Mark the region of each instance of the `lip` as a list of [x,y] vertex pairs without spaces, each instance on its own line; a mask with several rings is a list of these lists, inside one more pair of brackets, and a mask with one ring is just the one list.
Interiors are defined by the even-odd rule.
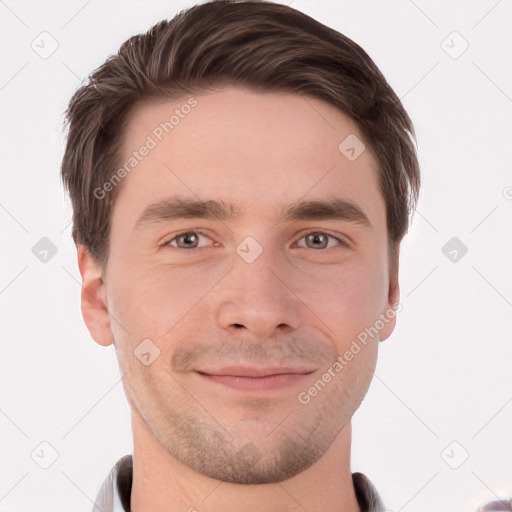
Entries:
[[298,385],[303,383],[313,371],[306,369],[288,368],[266,367],[242,367],[231,367],[220,370],[204,372],[202,371],[196,371],[201,377],[209,382],[223,385],[230,388],[242,391],[272,391]]
[[236,366],[230,366],[215,370],[198,370],[198,373],[209,375],[222,376],[253,377],[264,377],[276,375],[293,374],[299,375],[300,374],[308,374],[313,372],[313,369],[305,367],[275,366],[250,366],[238,365]]

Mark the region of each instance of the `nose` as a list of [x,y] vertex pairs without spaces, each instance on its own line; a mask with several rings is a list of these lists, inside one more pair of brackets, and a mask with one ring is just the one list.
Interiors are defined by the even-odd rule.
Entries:
[[254,262],[248,263],[236,255],[233,267],[229,275],[229,279],[223,281],[222,289],[217,291],[218,304],[217,319],[219,326],[230,331],[236,335],[244,331],[256,339],[265,339],[280,332],[289,334],[299,327],[301,322],[301,301],[294,291],[291,273],[278,255],[271,255],[269,251],[264,251]]

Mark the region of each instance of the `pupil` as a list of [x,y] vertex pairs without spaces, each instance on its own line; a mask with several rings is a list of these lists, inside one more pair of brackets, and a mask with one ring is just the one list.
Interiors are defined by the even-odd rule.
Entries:
[[193,233],[189,233],[182,236],[182,239],[186,245],[190,246],[191,245],[195,245],[195,243],[197,240],[197,238],[195,234]]
[[310,236],[310,240],[314,245],[324,247],[325,245],[325,236],[321,234],[311,234]]

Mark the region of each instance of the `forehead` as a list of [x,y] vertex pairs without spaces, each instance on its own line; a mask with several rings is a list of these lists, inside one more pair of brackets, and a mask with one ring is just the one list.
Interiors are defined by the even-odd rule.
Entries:
[[273,92],[257,93],[241,88],[228,88],[221,91],[167,101],[155,100],[138,103],[128,117],[120,156],[127,169],[114,211],[129,206],[129,210],[122,215],[136,216],[149,204],[174,196],[219,200],[235,205],[244,214],[261,217],[276,215],[282,206],[302,198],[314,200],[329,196],[342,197],[356,202],[370,218],[385,225],[384,202],[378,188],[376,160],[368,147],[355,159],[351,158],[363,148],[362,137],[354,121],[331,105],[321,100],[292,93]]

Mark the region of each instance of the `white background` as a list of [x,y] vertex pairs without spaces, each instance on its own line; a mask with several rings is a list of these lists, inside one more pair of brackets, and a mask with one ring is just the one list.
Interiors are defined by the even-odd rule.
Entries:
[[[421,199],[410,231],[402,247],[400,274],[403,306],[394,335],[381,345],[376,375],[368,394],[354,418],[352,471],[362,471],[371,479],[390,508],[407,512],[462,512],[476,509],[484,500],[512,494],[512,188],[511,157],[512,137],[512,2],[508,0],[454,1],[398,0],[394,1],[294,0],[291,5],[352,38],[370,54],[403,101],[416,126],[423,179]],[[0,0],[0,165],[1,177],[0,200],[1,256],[0,275],[1,341],[1,379],[0,426],[1,440],[0,511],[88,511],[104,477],[119,457],[132,451],[129,416],[112,347],[102,349],[90,339],[79,314],[79,276],[70,235],[70,209],[59,181],[59,165],[63,153],[62,114],[79,83],[127,38],[176,13],[193,1],[65,1],[39,2]],[[30,47],[33,40],[45,30],[59,43],[58,51],[44,60]],[[45,471],[30,456],[42,441],[50,443],[60,456]],[[440,250],[455,235],[469,248],[467,254],[454,264]],[[44,236],[57,246],[58,253],[45,264],[33,255],[32,247]],[[445,52],[460,50],[464,41],[452,31],[456,30],[470,45],[456,60]],[[469,457],[457,470],[448,466],[461,460],[466,451]],[[43,446],[46,458],[52,452]]]

